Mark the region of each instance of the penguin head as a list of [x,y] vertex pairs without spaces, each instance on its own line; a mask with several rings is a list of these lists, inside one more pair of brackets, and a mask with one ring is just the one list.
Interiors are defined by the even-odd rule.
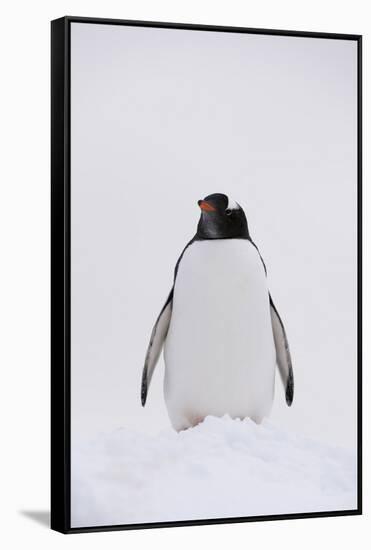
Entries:
[[199,200],[198,204],[201,210],[201,216],[198,224],[197,233],[197,237],[204,239],[249,238],[248,226],[245,214],[241,206],[224,194],[218,193],[206,196],[203,200]]

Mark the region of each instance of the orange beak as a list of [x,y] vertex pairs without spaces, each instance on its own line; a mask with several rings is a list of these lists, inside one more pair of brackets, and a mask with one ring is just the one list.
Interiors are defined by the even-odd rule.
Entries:
[[207,202],[203,200],[199,200],[201,201],[198,201],[198,204],[201,209],[202,210],[208,212],[216,211],[216,210],[212,205]]

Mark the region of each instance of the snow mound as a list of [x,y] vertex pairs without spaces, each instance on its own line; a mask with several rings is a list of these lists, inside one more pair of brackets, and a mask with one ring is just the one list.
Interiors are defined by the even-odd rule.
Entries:
[[203,423],[192,429],[178,433],[169,430],[156,436],[150,436],[123,429],[105,435],[72,453],[72,494],[71,499],[72,527],[249,516],[356,509],[356,458],[352,454],[279,429],[268,422],[258,425],[247,419],[242,421],[223,418],[207,417]]

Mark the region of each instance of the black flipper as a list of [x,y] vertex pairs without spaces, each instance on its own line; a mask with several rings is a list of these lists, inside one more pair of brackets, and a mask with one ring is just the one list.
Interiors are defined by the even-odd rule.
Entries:
[[172,289],[156,321],[152,331],[149,344],[147,349],[142,376],[141,389],[141,401],[143,407],[146,402],[148,390],[154,370],[162,350],[163,346],[168,330],[171,318],[173,294],[173,289]]
[[271,295],[269,294],[270,307],[272,327],[276,351],[276,360],[280,375],[284,386],[285,392],[286,402],[288,406],[291,406],[294,394],[294,380],[292,364],[288,341],[283,323],[273,302]]
[[[292,404],[294,395],[294,378],[290,351],[286,332],[280,316],[269,293],[270,310],[272,327],[276,351],[276,360],[278,368],[285,391],[286,402],[289,407]],[[250,237],[250,242],[256,249],[262,262],[266,274],[267,276],[267,271],[265,263],[256,244],[255,244]]]
[[142,376],[141,389],[141,400],[142,406],[144,406],[147,398],[148,390],[153,373],[163,347],[167,334],[171,318],[174,288],[180,262],[186,250],[196,239],[194,236],[186,245],[176,263],[174,274],[174,281],[173,286],[167,299],[157,319],[152,331],[149,344],[147,349]]

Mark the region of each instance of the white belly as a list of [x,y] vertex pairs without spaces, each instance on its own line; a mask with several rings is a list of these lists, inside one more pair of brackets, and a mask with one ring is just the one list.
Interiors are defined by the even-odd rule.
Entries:
[[208,415],[221,416],[228,413],[232,418],[249,417],[259,421],[270,412],[273,400],[275,367],[275,351],[271,323],[268,290],[264,269],[257,251],[249,241],[241,239],[197,241],[186,250],[180,263],[174,291],[172,315],[164,350],[165,364],[165,398],[170,419],[175,429],[183,429],[196,424]]

